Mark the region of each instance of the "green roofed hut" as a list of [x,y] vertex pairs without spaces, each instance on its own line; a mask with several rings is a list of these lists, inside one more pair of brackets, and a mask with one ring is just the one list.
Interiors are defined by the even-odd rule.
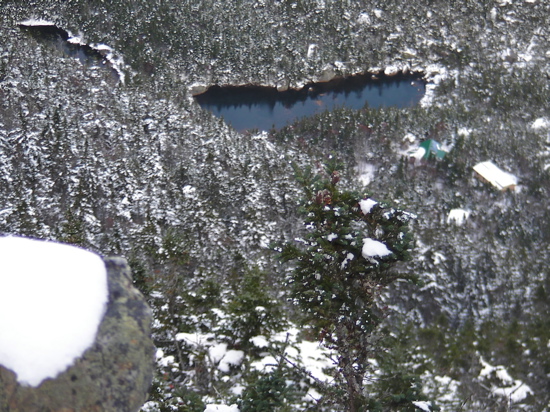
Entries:
[[426,159],[430,159],[431,157],[435,157],[438,159],[443,159],[447,153],[446,151],[442,150],[440,143],[434,140],[428,139],[421,143],[420,147],[425,149],[426,153],[423,157]]
[[440,143],[432,139],[429,139],[422,142],[418,148],[418,149],[411,153],[411,160],[427,160],[435,158],[440,160],[444,158],[448,151],[443,150]]

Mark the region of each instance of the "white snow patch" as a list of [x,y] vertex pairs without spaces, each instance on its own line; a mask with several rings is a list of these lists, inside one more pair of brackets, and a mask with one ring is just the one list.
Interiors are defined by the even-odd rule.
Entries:
[[70,37],[67,41],[68,43],[76,45],[84,45],[82,38],[78,37]]
[[531,128],[535,130],[543,129],[547,129],[550,128],[550,120],[547,118],[538,118],[532,123]]
[[221,361],[221,360],[225,355],[227,351],[227,344],[225,343],[220,343],[215,345],[214,345],[209,348],[208,351],[210,358],[213,363],[217,363]]
[[328,235],[326,236],[328,237],[326,237],[329,242],[331,242],[339,237],[338,236],[336,233],[332,233]]
[[93,344],[100,323],[103,317],[108,299],[107,276],[104,262],[98,255],[69,245],[18,237],[0,237],[0,364],[15,372],[19,383],[36,387],[45,379],[55,377],[64,371]]
[[403,138],[403,141],[407,141],[411,143],[414,143],[416,141],[416,137],[415,135],[411,133],[407,133]]
[[493,394],[508,398],[513,403],[519,402],[526,398],[530,394],[534,394],[531,388],[520,380],[514,380],[510,375],[504,366],[500,365],[495,367],[486,362],[480,356],[480,363],[484,366],[479,375],[482,378],[486,378],[494,375],[502,383],[499,385],[491,384],[491,390]]
[[333,365],[327,357],[328,351],[322,347],[318,342],[303,341],[298,344],[302,358],[302,361],[305,368],[312,376],[321,381],[326,382],[330,381],[332,378],[325,374],[323,370]]
[[457,131],[457,135],[465,137],[467,137],[471,134],[472,130],[471,128],[461,127],[463,128],[458,129]]
[[[298,342],[299,329],[292,328],[288,330],[274,335],[271,339],[273,342],[285,343],[285,349],[284,356],[288,359],[301,365],[314,377],[324,382],[327,382],[333,378],[323,373],[326,368],[334,366],[330,358],[331,351],[323,347],[317,342],[304,341]],[[269,372],[275,370],[280,361],[274,357],[269,355],[257,361],[251,363],[252,368],[260,371]]]
[[240,411],[237,405],[235,404],[229,406],[221,404],[207,404],[204,412],[240,412]]
[[391,250],[389,250],[385,244],[379,241],[369,238],[364,238],[363,241],[362,256],[367,259],[373,257],[381,257],[386,256],[392,254]]
[[175,363],[175,357],[171,355],[165,356],[164,351],[160,350],[162,349],[157,349],[156,354],[156,358],[157,364],[163,367],[167,367]]
[[338,70],[343,71],[346,69],[346,65],[345,62],[339,61],[335,61],[334,63],[334,67]]
[[412,401],[413,404],[419,409],[426,412],[430,412],[431,410],[431,406],[430,402],[424,401]]
[[50,21],[39,19],[29,19],[19,23],[19,25],[26,26],[55,26],[55,23],[54,23]]
[[369,25],[372,23],[371,19],[368,13],[364,12],[360,13],[357,19],[357,22],[358,24]]
[[348,253],[346,256],[346,257],[342,263],[341,264],[341,270],[344,270],[348,263],[352,261],[354,258],[355,257],[353,253]]
[[264,348],[268,346],[269,344],[267,340],[264,336],[260,335],[253,337],[250,340],[254,346],[258,347],[259,348]]
[[307,59],[310,59],[314,57],[316,53],[317,49],[317,44],[310,44],[308,47],[307,55]]
[[214,338],[214,334],[186,333],[177,333],[174,338],[178,341],[185,341],[189,344],[196,346],[200,346],[205,345],[212,341]]
[[398,66],[390,65],[391,66],[387,66],[384,70],[384,74],[387,76],[394,76],[398,74],[401,70]]
[[267,356],[257,361],[252,362],[251,365],[252,368],[258,370],[268,372],[268,373],[274,370],[278,364],[278,361],[272,356]]
[[470,215],[470,211],[462,209],[451,209],[447,217],[447,222],[448,224],[454,222],[456,225],[461,226]]
[[527,53],[519,53],[518,56],[521,60],[525,62],[529,62],[533,60],[533,56],[531,53],[525,52]]
[[307,393],[303,400],[307,401],[311,401],[311,399],[318,401],[322,398],[322,396],[318,391],[313,388],[309,388]]
[[415,159],[418,160],[422,159],[425,155],[426,154],[426,150],[422,147],[418,147],[415,151],[410,154],[410,157]]
[[101,43],[99,44],[95,44],[93,47],[97,50],[103,52],[111,52],[114,50],[109,46]]
[[442,253],[438,252],[434,252],[432,258],[435,265],[437,265],[441,263],[446,261],[448,259]]
[[182,193],[185,195],[191,195],[195,193],[196,192],[196,188],[190,185],[187,185],[182,188]]
[[241,364],[244,357],[244,352],[240,350],[228,350],[225,354],[221,360],[218,365],[218,369],[225,373],[229,372],[231,366],[237,366]]
[[426,78],[429,82],[425,87],[425,93],[423,97],[420,101],[420,105],[423,107],[427,107],[431,106],[435,97],[435,91],[440,82],[450,76],[446,68],[443,66],[433,64],[427,66],[425,70]]
[[362,213],[366,215],[370,213],[371,213],[373,207],[379,203],[375,201],[372,199],[368,198],[366,199],[362,199],[359,203]]
[[365,163],[359,166],[358,169],[359,181],[365,186],[369,185],[374,179],[375,177],[376,168],[377,167],[372,164]]
[[230,388],[230,392],[235,395],[240,396],[241,396],[245,389],[245,387],[239,384],[236,384],[236,385]]

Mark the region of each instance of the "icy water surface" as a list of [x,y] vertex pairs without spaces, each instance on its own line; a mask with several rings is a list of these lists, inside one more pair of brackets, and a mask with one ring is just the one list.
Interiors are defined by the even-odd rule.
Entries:
[[369,76],[355,76],[335,82],[312,84],[299,91],[278,92],[273,88],[249,87],[214,87],[196,97],[197,102],[205,109],[209,110],[239,131],[255,129],[263,130],[278,129],[302,117],[311,116],[320,112],[344,106],[354,109],[361,109],[365,107],[378,108],[383,106],[407,107],[417,104],[425,93],[425,84],[419,76],[402,76],[386,77],[374,80]]

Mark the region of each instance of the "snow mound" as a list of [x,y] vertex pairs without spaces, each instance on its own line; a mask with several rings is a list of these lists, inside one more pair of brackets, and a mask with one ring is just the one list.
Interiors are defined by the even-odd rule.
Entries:
[[76,247],[57,243],[11,236],[0,238],[0,331],[0,364],[16,372],[19,383],[36,387],[45,379],[55,377],[66,369],[93,344],[100,323],[103,317],[108,299],[107,276],[104,262],[98,255]]

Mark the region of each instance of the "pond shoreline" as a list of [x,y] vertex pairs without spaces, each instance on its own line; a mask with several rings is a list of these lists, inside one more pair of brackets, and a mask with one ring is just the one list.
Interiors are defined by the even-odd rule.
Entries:
[[382,69],[378,71],[370,71],[349,75],[335,76],[328,80],[315,82],[313,81],[308,82],[300,88],[296,87],[281,88],[276,86],[268,86],[254,83],[237,85],[222,85],[214,84],[209,86],[199,85],[192,86],[190,90],[191,95],[196,99],[200,100],[205,97],[217,97],[241,91],[248,91],[258,93],[263,93],[272,98],[279,98],[283,101],[285,96],[295,99],[300,96],[314,96],[331,91],[339,89],[345,90],[348,89],[353,90],[362,87],[366,84],[371,83],[382,83],[391,80],[406,80],[417,81],[427,84],[426,75],[423,71],[416,71],[400,70],[386,75]]

